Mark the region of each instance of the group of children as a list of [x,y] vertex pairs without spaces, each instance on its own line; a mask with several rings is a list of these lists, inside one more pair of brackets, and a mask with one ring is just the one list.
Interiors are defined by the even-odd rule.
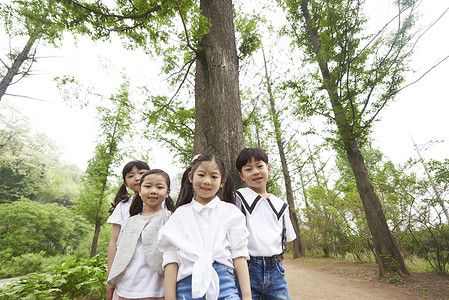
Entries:
[[[179,195],[175,205],[170,197],[170,176],[160,169],[151,169],[145,162],[133,161],[124,166],[123,173],[124,182],[116,197],[113,210],[107,222],[114,225],[108,251],[108,299],[142,299],[146,300],[161,299],[171,300],[204,299],[290,299],[284,270],[282,264],[286,243],[296,238],[289,216],[288,206],[280,199],[267,193],[266,186],[270,170],[266,153],[262,148],[244,148],[235,162],[240,177],[248,187],[235,191],[233,183],[221,159],[212,154],[198,155],[193,159],[190,167],[184,172]],[[128,198],[126,187],[134,191],[134,197]],[[216,194],[222,189],[221,198]]]

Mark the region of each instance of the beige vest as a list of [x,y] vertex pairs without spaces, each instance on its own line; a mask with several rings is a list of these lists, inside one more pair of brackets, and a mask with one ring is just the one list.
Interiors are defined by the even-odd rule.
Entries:
[[126,269],[134,254],[138,239],[142,235],[142,245],[144,252],[146,261],[150,267],[158,273],[163,274],[164,271],[162,267],[162,254],[157,247],[157,241],[159,230],[165,223],[171,215],[170,211],[163,209],[157,213],[148,217],[137,215],[129,218],[122,230],[120,242],[108,277],[108,284],[115,287],[116,281],[116,277],[122,273]]

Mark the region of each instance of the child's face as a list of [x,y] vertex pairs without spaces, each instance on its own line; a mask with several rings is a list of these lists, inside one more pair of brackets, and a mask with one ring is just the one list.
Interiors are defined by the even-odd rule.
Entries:
[[145,205],[145,210],[155,208],[157,209],[160,208],[162,203],[169,195],[170,190],[169,190],[166,182],[166,178],[161,174],[151,174],[146,176],[145,176],[140,187],[140,196],[142,200]]
[[204,205],[208,203],[215,198],[216,194],[221,186],[225,183],[225,179],[222,178],[218,164],[214,161],[201,161],[192,175],[191,171],[188,176],[191,183],[192,183],[195,194],[195,200]]
[[262,161],[261,160],[257,161],[253,158],[247,164],[243,166],[241,172],[239,172],[240,178],[247,183],[248,187],[257,192],[266,192],[266,184],[271,170],[269,165]]
[[140,186],[140,180],[142,176],[147,170],[143,169],[139,170],[135,165],[131,170],[131,171],[126,174],[124,183],[126,187],[132,189],[134,193],[138,193]]

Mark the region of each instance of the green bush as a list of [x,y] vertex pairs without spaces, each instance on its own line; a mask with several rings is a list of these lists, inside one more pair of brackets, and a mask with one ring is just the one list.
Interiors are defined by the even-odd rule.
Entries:
[[0,278],[6,278],[20,276],[25,275],[32,272],[39,272],[43,270],[44,252],[38,253],[29,253],[14,257],[11,255],[12,251],[11,249],[6,249],[8,250],[0,252],[0,261],[2,262],[0,265]]
[[449,269],[449,225],[445,224],[432,224],[434,225],[421,226],[423,227],[413,230],[409,230],[402,243],[406,251],[426,260],[430,265],[434,271],[445,273],[448,273]]
[[44,252],[36,254],[30,253],[21,255],[16,257],[12,256],[13,250],[11,249],[7,249],[0,252],[0,279],[4,278],[8,278],[21,276],[26,275],[30,273],[37,273],[42,272],[57,265],[60,265],[67,261],[73,257],[72,255],[61,255],[46,257]]
[[8,300],[23,299],[102,299],[106,298],[106,258],[101,258],[97,256],[89,260],[78,258],[72,258],[61,265],[53,267],[46,273],[42,274],[32,273],[0,289],[0,299]]
[[70,253],[76,251],[81,241],[87,234],[90,228],[85,219],[72,211],[58,204],[44,204],[33,201],[23,199],[9,204],[0,204],[0,245],[0,249],[5,249],[9,248],[13,250],[13,256],[19,256],[28,253],[39,253],[44,250],[47,256]]

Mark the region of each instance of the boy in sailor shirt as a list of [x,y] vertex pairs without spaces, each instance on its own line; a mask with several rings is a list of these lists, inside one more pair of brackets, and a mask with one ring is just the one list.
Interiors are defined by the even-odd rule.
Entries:
[[277,197],[268,193],[266,189],[270,168],[267,155],[262,148],[245,148],[240,153],[236,161],[236,167],[242,180],[246,183],[248,187],[237,190],[236,203],[246,217],[246,222],[250,235],[248,239],[248,247],[250,258],[248,262],[252,299],[290,299],[287,283],[285,276],[285,271],[282,265],[283,255],[286,249],[286,243],[294,240],[296,236],[289,217],[288,205]]

